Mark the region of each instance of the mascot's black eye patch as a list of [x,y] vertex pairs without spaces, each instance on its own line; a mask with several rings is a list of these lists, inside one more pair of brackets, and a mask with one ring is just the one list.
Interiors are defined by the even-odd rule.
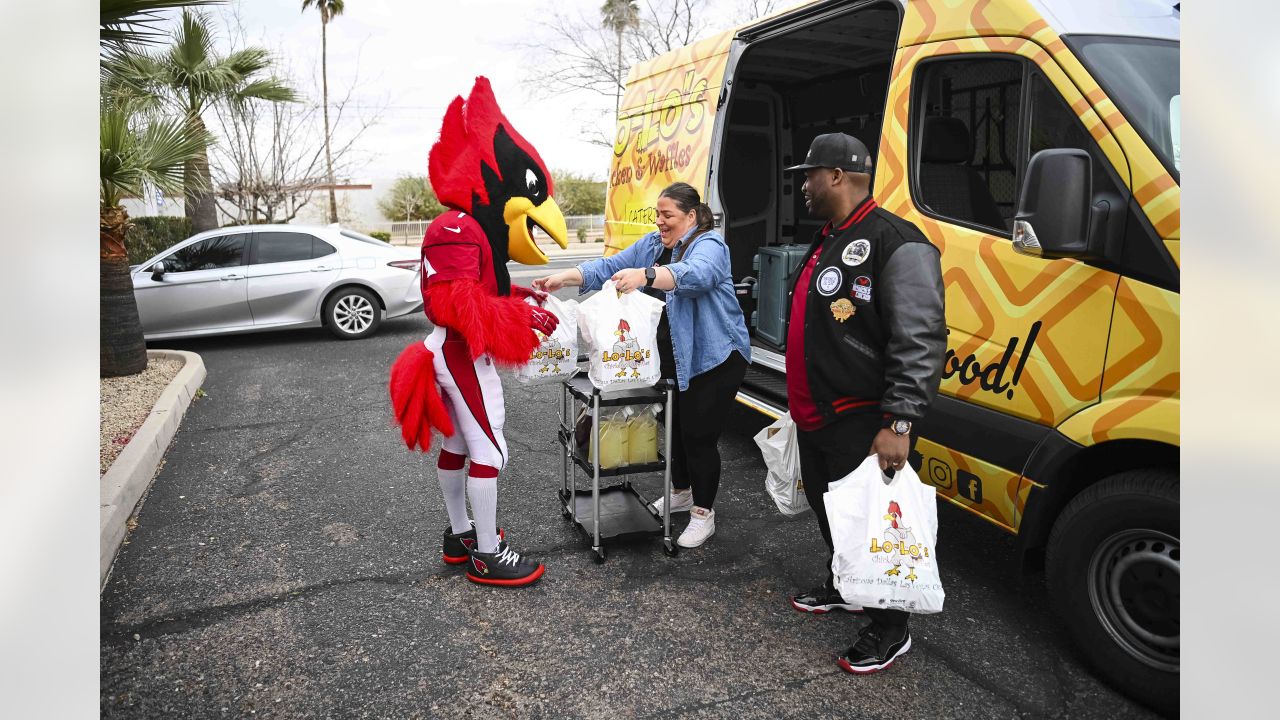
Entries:
[[527,197],[536,205],[541,204],[547,197],[547,182],[542,171],[532,157],[516,144],[503,126],[499,126],[494,139],[495,157],[499,165],[497,169],[502,179],[500,184],[495,187],[488,187],[489,182],[486,177],[486,185],[492,195],[512,197],[520,196]]

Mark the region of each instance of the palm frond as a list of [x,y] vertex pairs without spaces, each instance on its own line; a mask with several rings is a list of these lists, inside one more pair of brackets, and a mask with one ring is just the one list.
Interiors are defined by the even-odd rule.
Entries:
[[322,17],[322,21],[326,23],[332,19],[342,14],[345,9],[345,4],[344,0],[303,0],[301,8],[304,13],[313,6],[319,11]]
[[185,163],[200,156],[213,140],[209,132],[192,127],[183,117],[151,120],[138,132],[132,126],[138,118],[122,108],[106,108],[100,114],[100,167],[101,201],[104,206],[116,206],[123,197],[141,195],[147,183],[167,194],[178,194],[183,191]]
[[235,95],[234,100],[242,102],[251,99],[255,99],[276,102],[296,102],[300,99],[295,91],[278,78],[271,78],[262,80],[253,81],[241,87]]
[[169,60],[171,65],[187,75],[199,75],[212,58],[216,56],[216,50],[214,46],[214,33],[210,19],[205,14],[187,9],[183,11],[181,22],[174,35],[174,41],[169,50]]
[[223,59],[223,63],[231,70],[241,76],[247,76],[255,74],[271,67],[273,60],[270,52],[263,48],[251,47],[230,53]]
[[154,112],[160,109],[165,82],[164,68],[153,58],[126,48],[109,53],[100,63],[100,86],[101,102],[104,107],[113,106],[125,107],[141,112]]
[[149,44],[159,42],[164,34],[156,29],[156,25],[164,21],[164,10],[195,6],[220,4],[226,0],[100,0],[100,42],[105,50],[113,50],[139,44]]

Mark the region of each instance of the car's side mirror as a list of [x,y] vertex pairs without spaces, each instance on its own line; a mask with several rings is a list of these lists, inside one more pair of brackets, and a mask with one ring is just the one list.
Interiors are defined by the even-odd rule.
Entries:
[[159,261],[151,266],[151,277],[153,281],[161,281],[166,270],[166,267],[164,261]]
[[1087,152],[1079,149],[1065,148],[1039,151],[1030,159],[1018,201],[1013,230],[1013,247],[1019,253],[1047,258],[1082,257],[1093,255],[1090,244],[1090,219],[1092,196],[1092,175],[1091,158]]

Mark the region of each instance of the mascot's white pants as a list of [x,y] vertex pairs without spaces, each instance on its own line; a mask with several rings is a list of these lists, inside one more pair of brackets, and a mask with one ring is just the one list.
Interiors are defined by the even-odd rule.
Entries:
[[500,470],[504,468],[508,455],[503,429],[505,421],[505,407],[501,381],[495,365],[486,354],[471,361],[466,341],[456,333],[438,325],[423,343],[434,356],[434,369],[442,400],[456,429],[453,436],[442,438],[442,448],[454,454],[468,456],[475,463],[491,466]]

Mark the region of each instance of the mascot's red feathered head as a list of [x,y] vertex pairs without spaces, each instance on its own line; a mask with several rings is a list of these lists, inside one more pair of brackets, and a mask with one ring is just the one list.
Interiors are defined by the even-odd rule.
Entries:
[[531,231],[536,224],[562,247],[567,247],[567,229],[563,215],[552,195],[554,181],[536,150],[515,130],[499,108],[488,79],[478,76],[468,98],[456,97],[446,111],[439,139],[431,149],[429,157],[429,175],[432,188],[443,205],[472,215],[485,230],[493,250],[495,268],[501,285],[510,285],[505,265],[508,258],[524,264],[546,264],[549,258],[533,242]]

